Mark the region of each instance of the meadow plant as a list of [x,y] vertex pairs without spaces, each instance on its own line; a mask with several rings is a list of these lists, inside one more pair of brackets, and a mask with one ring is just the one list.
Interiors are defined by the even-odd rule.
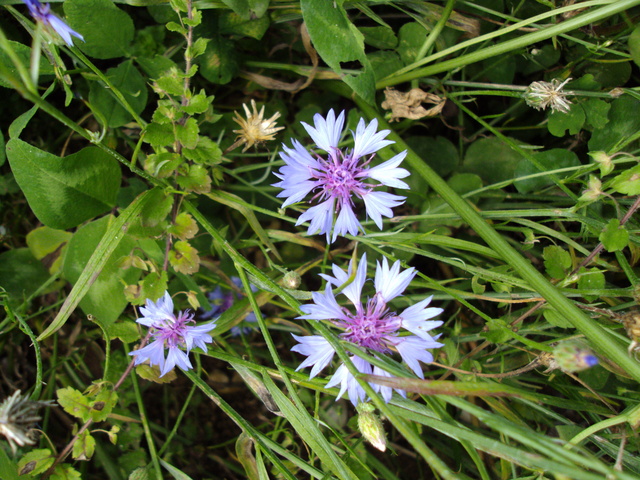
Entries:
[[[0,480],[116,480],[305,478],[351,480],[419,478],[503,480],[557,478],[630,480],[640,476],[640,393],[640,313],[639,134],[640,0],[574,2],[249,0],[224,2],[67,0],[51,4],[23,0],[28,9],[5,2],[0,20],[0,88],[4,90],[0,129],[0,350]],[[237,338],[249,322],[255,333]]]

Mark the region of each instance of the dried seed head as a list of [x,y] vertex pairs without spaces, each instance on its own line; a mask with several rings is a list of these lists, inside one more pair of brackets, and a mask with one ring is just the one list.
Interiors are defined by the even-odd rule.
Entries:
[[628,337],[631,339],[631,343],[628,349],[629,353],[638,350],[638,345],[640,342],[640,312],[636,311],[627,313],[621,316],[620,319],[624,327]]
[[580,342],[574,341],[563,341],[556,345],[553,350],[554,359],[558,366],[558,368],[564,372],[569,372],[573,373],[585,370],[598,364],[598,359],[592,351],[585,345]]
[[565,98],[567,93],[561,91],[565,84],[572,79],[568,78],[561,83],[558,79],[554,79],[550,82],[543,81],[531,83],[523,95],[524,100],[529,106],[538,110],[544,110],[549,106],[553,112],[558,111],[564,113],[569,113],[571,102]]
[[15,454],[18,446],[33,445],[36,440],[32,438],[31,431],[34,424],[42,419],[38,414],[38,409],[45,406],[51,406],[55,403],[52,401],[30,401],[27,396],[22,396],[20,390],[17,390],[0,404],[0,434],[4,435],[8,441],[13,452]]
[[276,127],[276,121],[280,116],[280,112],[276,112],[273,116],[264,121],[264,104],[258,113],[255,100],[251,99],[252,112],[248,109],[247,104],[243,104],[243,108],[247,119],[243,118],[236,110],[234,120],[241,128],[232,132],[239,134],[235,143],[229,150],[243,144],[245,145],[242,151],[244,152],[252,146],[276,139],[274,135],[285,127]]

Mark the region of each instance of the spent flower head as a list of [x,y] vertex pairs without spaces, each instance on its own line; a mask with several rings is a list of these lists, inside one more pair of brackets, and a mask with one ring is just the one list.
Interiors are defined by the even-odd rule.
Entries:
[[[239,296],[231,290],[223,290],[219,285],[213,290],[206,295],[212,306],[211,310],[206,311],[199,316],[204,320],[220,316],[224,312],[230,308],[234,304]],[[249,324],[258,322],[254,312],[250,312],[240,324],[235,326],[230,329],[232,336],[238,336],[242,334],[247,335],[254,329]],[[234,276],[230,279],[238,289],[242,289],[242,280],[238,277]],[[258,288],[251,284],[251,291],[256,292]]]
[[562,90],[565,84],[572,79],[568,78],[562,82],[555,78],[551,82],[541,81],[531,83],[524,94],[523,97],[527,105],[538,110],[544,110],[549,106],[553,112],[558,111],[564,113],[569,113],[572,102],[566,99],[567,93]]
[[[443,312],[440,308],[428,307],[431,296],[397,313],[391,309],[389,302],[402,294],[417,273],[413,267],[400,272],[400,261],[395,262],[390,268],[386,259],[377,263],[374,283],[376,293],[363,304],[361,299],[367,271],[366,253],[356,268],[352,259],[347,273],[334,264],[332,270],[333,276],[321,275],[328,283],[324,293],[313,292],[313,303],[300,307],[305,314],[300,319],[326,320],[342,330],[342,339],[379,354],[390,354],[397,351],[405,362],[418,377],[425,378],[419,362],[428,363],[433,362],[433,355],[427,350],[444,346],[436,340],[440,335],[432,336],[427,332],[442,325],[442,321],[429,320]],[[334,347],[323,337],[318,335],[306,336],[292,335],[299,343],[291,349],[307,357],[296,370],[311,366],[310,378],[314,377],[330,363],[335,353]],[[340,385],[339,399],[346,390],[351,401],[355,406],[366,399],[366,392],[342,363],[327,384],[327,388]],[[357,356],[351,356],[351,361],[360,373],[393,377],[393,375]],[[354,280],[341,291],[353,306],[352,310],[338,305],[331,286],[343,286],[350,278]],[[392,388],[371,383],[372,388],[388,402],[392,395]],[[406,391],[395,389],[401,395],[406,396]],[[399,335],[403,329],[408,335]]]
[[264,120],[264,104],[258,112],[255,100],[251,99],[251,103],[252,111],[250,111],[246,104],[242,104],[246,116],[246,120],[236,111],[234,112],[235,116],[234,120],[241,128],[232,132],[239,134],[236,141],[228,150],[232,150],[240,145],[244,144],[243,153],[254,145],[258,145],[275,139],[275,134],[285,127],[276,127],[276,120],[281,116],[280,112],[277,112],[268,119]]
[[38,410],[42,407],[55,405],[53,401],[32,401],[26,396],[22,396],[20,390],[16,390],[11,396],[6,398],[0,405],[0,434],[4,436],[8,441],[13,453],[15,454],[18,446],[31,445],[36,443],[35,439],[32,437],[31,432],[32,426],[41,420]]
[[[326,234],[327,240],[333,242],[340,235],[356,235],[363,229],[354,212],[355,199],[361,199],[364,203],[367,216],[372,220],[382,230],[382,216],[393,217],[392,208],[404,204],[405,197],[375,190],[379,186],[407,189],[408,185],[401,180],[409,175],[409,171],[398,167],[405,158],[407,151],[400,153],[384,163],[373,167],[369,165],[375,156],[376,152],[394,142],[385,139],[390,130],[377,131],[378,123],[376,118],[367,125],[361,118],[354,134],[354,148],[337,148],[343,130],[345,114],[341,112],[337,119],[332,109],[325,118],[318,114],[314,115],[314,127],[301,123],[317,145],[326,155],[308,152],[297,139],[292,141],[293,149],[284,145],[280,155],[285,164],[276,175],[281,181],[273,185],[283,189],[276,197],[286,198],[281,208],[302,201],[309,193],[314,192],[311,202],[316,203],[300,216],[296,225],[309,221],[308,234]],[[367,183],[367,179],[381,182],[377,184]]]
[[[149,360],[150,365],[159,365],[162,377],[176,366],[186,371],[193,368],[188,357],[189,353],[194,346],[200,348],[206,352],[207,348],[206,344],[212,342],[212,338],[209,332],[215,328],[215,321],[198,326],[194,325],[193,314],[188,310],[180,311],[176,317],[173,312],[173,302],[169,293],[165,292],[164,296],[156,302],[146,299],[146,306],[139,309],[143,316],[136,321],[149,328],[153,341],[144,347],[129,353],[129,355],[135,356],[135,366]],[[165,359],[165,349],[168,351]]]
[[72,46],[73,43],[72,36],[84,41],[83,36],[69,27],[66,23],[55,14],[51,12],[49,3],[43,4],[36,0],[23,0],[27,6],[31,15],[35,20],[43,25],[51,34],[51,31],[56,32],[68,46]]

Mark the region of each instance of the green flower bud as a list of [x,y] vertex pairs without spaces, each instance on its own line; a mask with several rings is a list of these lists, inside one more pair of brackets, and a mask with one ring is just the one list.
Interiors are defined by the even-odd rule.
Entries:
[[588,152],[589,156],[597,163],[598,163],[600,168],[601,176],[604,176],[612,172],[614,168],[614,165],[612,161],[612,158],[603,151],[597,151],[593,152]]
[[301,282],[301,277],[297,272],[293,271],[289,271],[284,275],[283,280],[283,287],[290,289],[296,289],[300,286]]
[[377,449],[383,452],[386,450],[386,437],[383,425],[379,417],[374,413],[375,407],[369,403],[360,403],[357,405],[358,417],[358,427],[364,439]]

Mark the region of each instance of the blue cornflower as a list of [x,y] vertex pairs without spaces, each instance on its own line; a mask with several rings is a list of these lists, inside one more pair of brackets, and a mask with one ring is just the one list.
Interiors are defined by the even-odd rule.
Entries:
[[[150,333],[154,340],[147,346],[129,353],[129,355],[135,356],[135,366],[149,360],[150,365],[159,365],[161,372],[161,377],[177,366],[186,371],[193,368],[188,357],[190,350],[195,346],[207,351],[207,343],[212,343],[212,338],[209,332],[215,328],[215,321],[200,326],[188,325],[194,322],[192,313],[188,310],[180,311],[176,317],[173,312],[173,302],[169,293],[165,292],[164,296],[156,302],[146,299],[146,307],[139,308],[142,315],[137,322],[150,328]],[[168,352],[165,360],[165,348]]]
[[[415,269],[410,268],[400,272],[400,261],[395,262],[390,269],[386,258],[377,263],[374,283],[376,294],[363,305],[361,299],[362,289],[366,280],[367,263],[365,254],[358,265],[354,280],[340,292],[355,306],[355,312],[338,304],[332,290],[332,286],[341,286],[351,277],[355,267],[352,259],[347,273],[333,264],[333,276],[321,275],[328,283],[324,293],[313,292],[313,303],[300,307],[305,314],[300,319],[329,320],[344,331],[340,336],[345,340],[361,347],[383,354],[390,354],[395,350],[418,377],[424,378],[419,362],[428,363],[433,362],[433,355],[427,350],[444,346],[435,340],[441,335],[432,336],[427,332],[442,325],[443,321],[428,321],[442,312],[441,308],[428,307],[431,296],[397,314],[389,308],[388,303],[404,291],[416,274]],[[307,357],[296,370],[313,365],[309,378],[314,377],[330,363],[336,351],[324,337],[318,335],[306,336],[292,335],[300,343],[291,349]],[[356,405],[366,399],[366,392],[342,363],[327,384],[327,388],[340,385],[339,399],[347,390],[351,402]],[[393,375],[357,356],[351,356],[351,361],[360,373],[393,377]],[[392,387],[370,384],[388,402],[392,395]],[[409,331],[410,335],[398,336],[401,329]],[[406,397],[406,391],[395,389],[400,394]]]
[[[212,305],[212,309],[199,316],[204,320],[217,317],[230,308],[236,300],[236,296],[233,291],[223,291],[221,287],[217,286],[213,291],[207,294],[208,299]],[[246,316],[241,325],[236,325],[230,329],[232,336],[238,336],[242,334],[247,335],[254,329],[247,324],[257,322],[257,318],[252,311]],[[234,276],[230,278],[234,285],[240,289],[243,287],[242,280],[238,277]],[[251,285],[252,292],[257,292],[257,287]]]
[[27,6],[31,15],[36,21],[41,23],[44,27],[54,31],[61,37],[68,46],[72,46],[73,42],[71,36],[74,36],[84,41],[83,36],[69,27],[63,20],[50,11],[50,4],[42,4],[37,0],[23,0]]
[[[281,208],[302,201],[311,191],[316,192],[311,201],[319,201],[299,217],[296,226],[309,221],[308,234],[326,234],[328,242],[333,228],[332,242],[340,235],[356,235],[363,229],[354,212],[354,196],[364,201],[367,216],[382,230],[382,216],[393,217],[392,208],[403,204],[406,197],[373,190],[381,184],[390,187],[408,189],[408,185],[399,179],[409,176],[409,171],[397,167],[405,159],[406,151],[377,166],[368,167],[377,151],[395,142],[384,139],[391,132],[387,130],[376,132],[378,125],[377,118],[366,125],[364,119],[360,119],[355,132],[353,149],[339,149],[338,145],[344,125],[344,111],[336,119],[334,111],[330,110],[325,120],[319,113],[314,116],[314,128],[303,122],[304,127],[319,148],[327,153],[326,158],[317,154],[310,154],[297,139],[292,141],[293,149],[284,145],[280,155],[285,164],[276,175],[281,181],[272,185],[284,189],[276,197],[286,198]],[[378,180],[379,184],[366,183],[366,179]],[[338,218],[334,223],[335,212]]]

